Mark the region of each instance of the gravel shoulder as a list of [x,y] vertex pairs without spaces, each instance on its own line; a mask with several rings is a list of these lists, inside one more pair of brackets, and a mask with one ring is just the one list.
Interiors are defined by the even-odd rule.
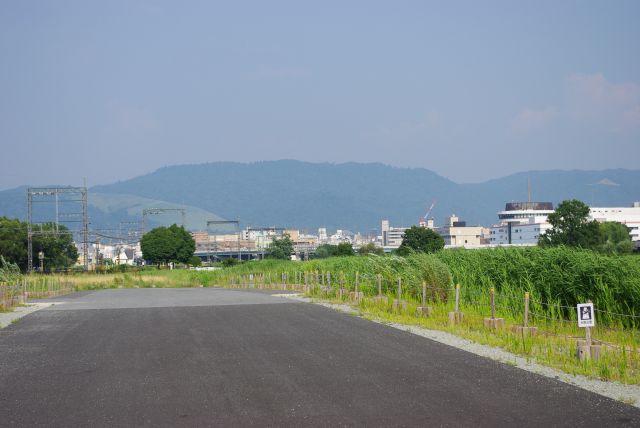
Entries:
[[38,302],[36,303],[31,303],[27,305],[23,306],[19,306],[13,309],[13,311],[5,312],[0,312],[0,329],[4,328],[20,319],[21,318],[34,312],[48,307],[54,303],[46,302]]

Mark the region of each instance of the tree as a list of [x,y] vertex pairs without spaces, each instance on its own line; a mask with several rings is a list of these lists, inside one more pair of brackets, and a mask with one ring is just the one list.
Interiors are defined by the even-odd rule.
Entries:
[[413,252],[417,252],[432,253],[443,249],[445,244],[444,239],[437,233],[430,229],[416,226],[413,226],[406,230],[403,237],[403,241],[397,251],[401,255],[407,255]]
[[268,248],[265,256],[268,258],[279,259],[290,259],[291,254],[293,254],[294,250],[293,242],[288,234],[284,234],[280,240],[275,237],[273,237],[272,241]]
[[[53,222],[36,226],[35,230],[50,233],[34,235],[32,240],[34,259],[34,266],[40,265],[37,256],[41,250],[44,254],[44,266],[47,271],[66,269],[75,264],[78,258],[78,251],[73,241],[73,237],[66,225],[58,225],[56,234],[56,226]],[[23,271],[27,270],[28,265],[27,244],[27,223],[16,219],[10,219],[6,217],[0,217],[0,252],[8,262],[15,263]]]
[[619,222],[603,222],[599,224],[599,225],[603,241],[606,242],[611,242],[615,244],[625,241],[631,241],[631,237],[629,233],[629,228],[625,225]]
[[144,259],[157,264],[172,262],[188,263],[194,254],[195,248],[195,242],[191,234],[184,229],[184,227],[174,224],[169,227],[161,227],[155,228],[144,235],[141,241],[141,247]]
[[326,244],[322,244],[316,248],[314,255],[314,258],[327,258],[335,256],[337,251],[337,247],[336,245]]
[[553,226],[546,233],[540,236],[539,243],[542,246],[558,246],[562,245],[589,249],[594,249],[602,243],[602,238],[599,225],[597,221],[589,221],[588,218],[590,210],[588,206],[581,201],[575,199],[562,201],[553,213],[548,216],[548,222]]
[[624,224],[617,222],[603,222],[599,224],[601,238],[603,242],[600,247],[600,251],[607,254],[627,254],[633,252],[634,248],[634,244],[629,233],[629,228]]
[[8,262],[17,264],[22,271],[26,271],[28,262],[27,257],[27,224],[17,219],[10,219],[6,217],[0,217],[0,252]]
[[383,248],[377,246],[373,243],[369,243],[360,247],[358,250],[359,255],[366,255],[371,254],[382,255],[385,253],[384,252]]
[[338,244],[336,248],[336,256],[351,256],[355,255],[353,248],[351,243],[347,242],[343,242],[343,243]]
[[323,244],[317,247],[314,253],[314,258],[342,257],[347,256],[351,256],[356,255],[350,242],[344,242],[337,245],[327,244]]
[[[56,224],[50,223],[42,226],[42,229],[51,233],[33,236],[33,254],[36,259],[39,251],[43,252],[45,256],[43,262],[46,271],[52,271],[69,268],[77,262],[79,254],[72,235],[67,227],[63,225],[58,225],[58,231],[61,233],[53,233]],[[38,264],[39,260],[34,260],[34,266]]]

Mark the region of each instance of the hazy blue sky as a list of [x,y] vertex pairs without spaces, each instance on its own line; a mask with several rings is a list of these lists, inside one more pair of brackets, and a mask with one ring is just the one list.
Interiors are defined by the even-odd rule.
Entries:
[[640,168],[640,1],[507,1],[433,2],[421,1],[255,2],[171,1],[23,1],[0,2],[0,190],[23,184],[80,184],[86,176],[89,186],[137,176],[166,165],[224,160],[249,161],[287,158],[314,161],[376,161],[398,166],[425,167],[458,182],[475,182],[529,169]]

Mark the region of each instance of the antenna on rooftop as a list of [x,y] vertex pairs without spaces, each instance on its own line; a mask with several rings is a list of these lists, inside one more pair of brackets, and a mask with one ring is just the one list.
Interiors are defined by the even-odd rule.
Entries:
[[528,177],[528,199],[529,205],[531,202],[531,180],[529,175]]

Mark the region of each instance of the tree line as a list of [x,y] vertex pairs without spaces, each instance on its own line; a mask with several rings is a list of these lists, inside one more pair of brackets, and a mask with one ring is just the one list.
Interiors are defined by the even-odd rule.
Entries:
[[[78,251],[73,241],[73,237],[66,225],[55,225],[55,223],[48,223],[37,226],[36,231],[47,233],[42,234],[35,234],[32,239],[33,257],[34,255],[33,266],[39,268],[38,254],[42,252],[44,256],[43,263],[45,271],[51,271],[66,270],[75,264],[78,258]],[[7,262],[16,264],[24,272],[28,267],[28,224],[18,219],[11,219],[7,217],[0,217],[0,253]]]
[[607,254],[628,254],[634,251],[635,247],[631,239],[628,227],[618,222],[599,222],[595,220],[589,220],[590,208],[581,201],[574,199],[561,202],[553,213],[548,216],[548,221],[553,227],[539,237],[539,246],[544,247],[567,246],[588,249]]

